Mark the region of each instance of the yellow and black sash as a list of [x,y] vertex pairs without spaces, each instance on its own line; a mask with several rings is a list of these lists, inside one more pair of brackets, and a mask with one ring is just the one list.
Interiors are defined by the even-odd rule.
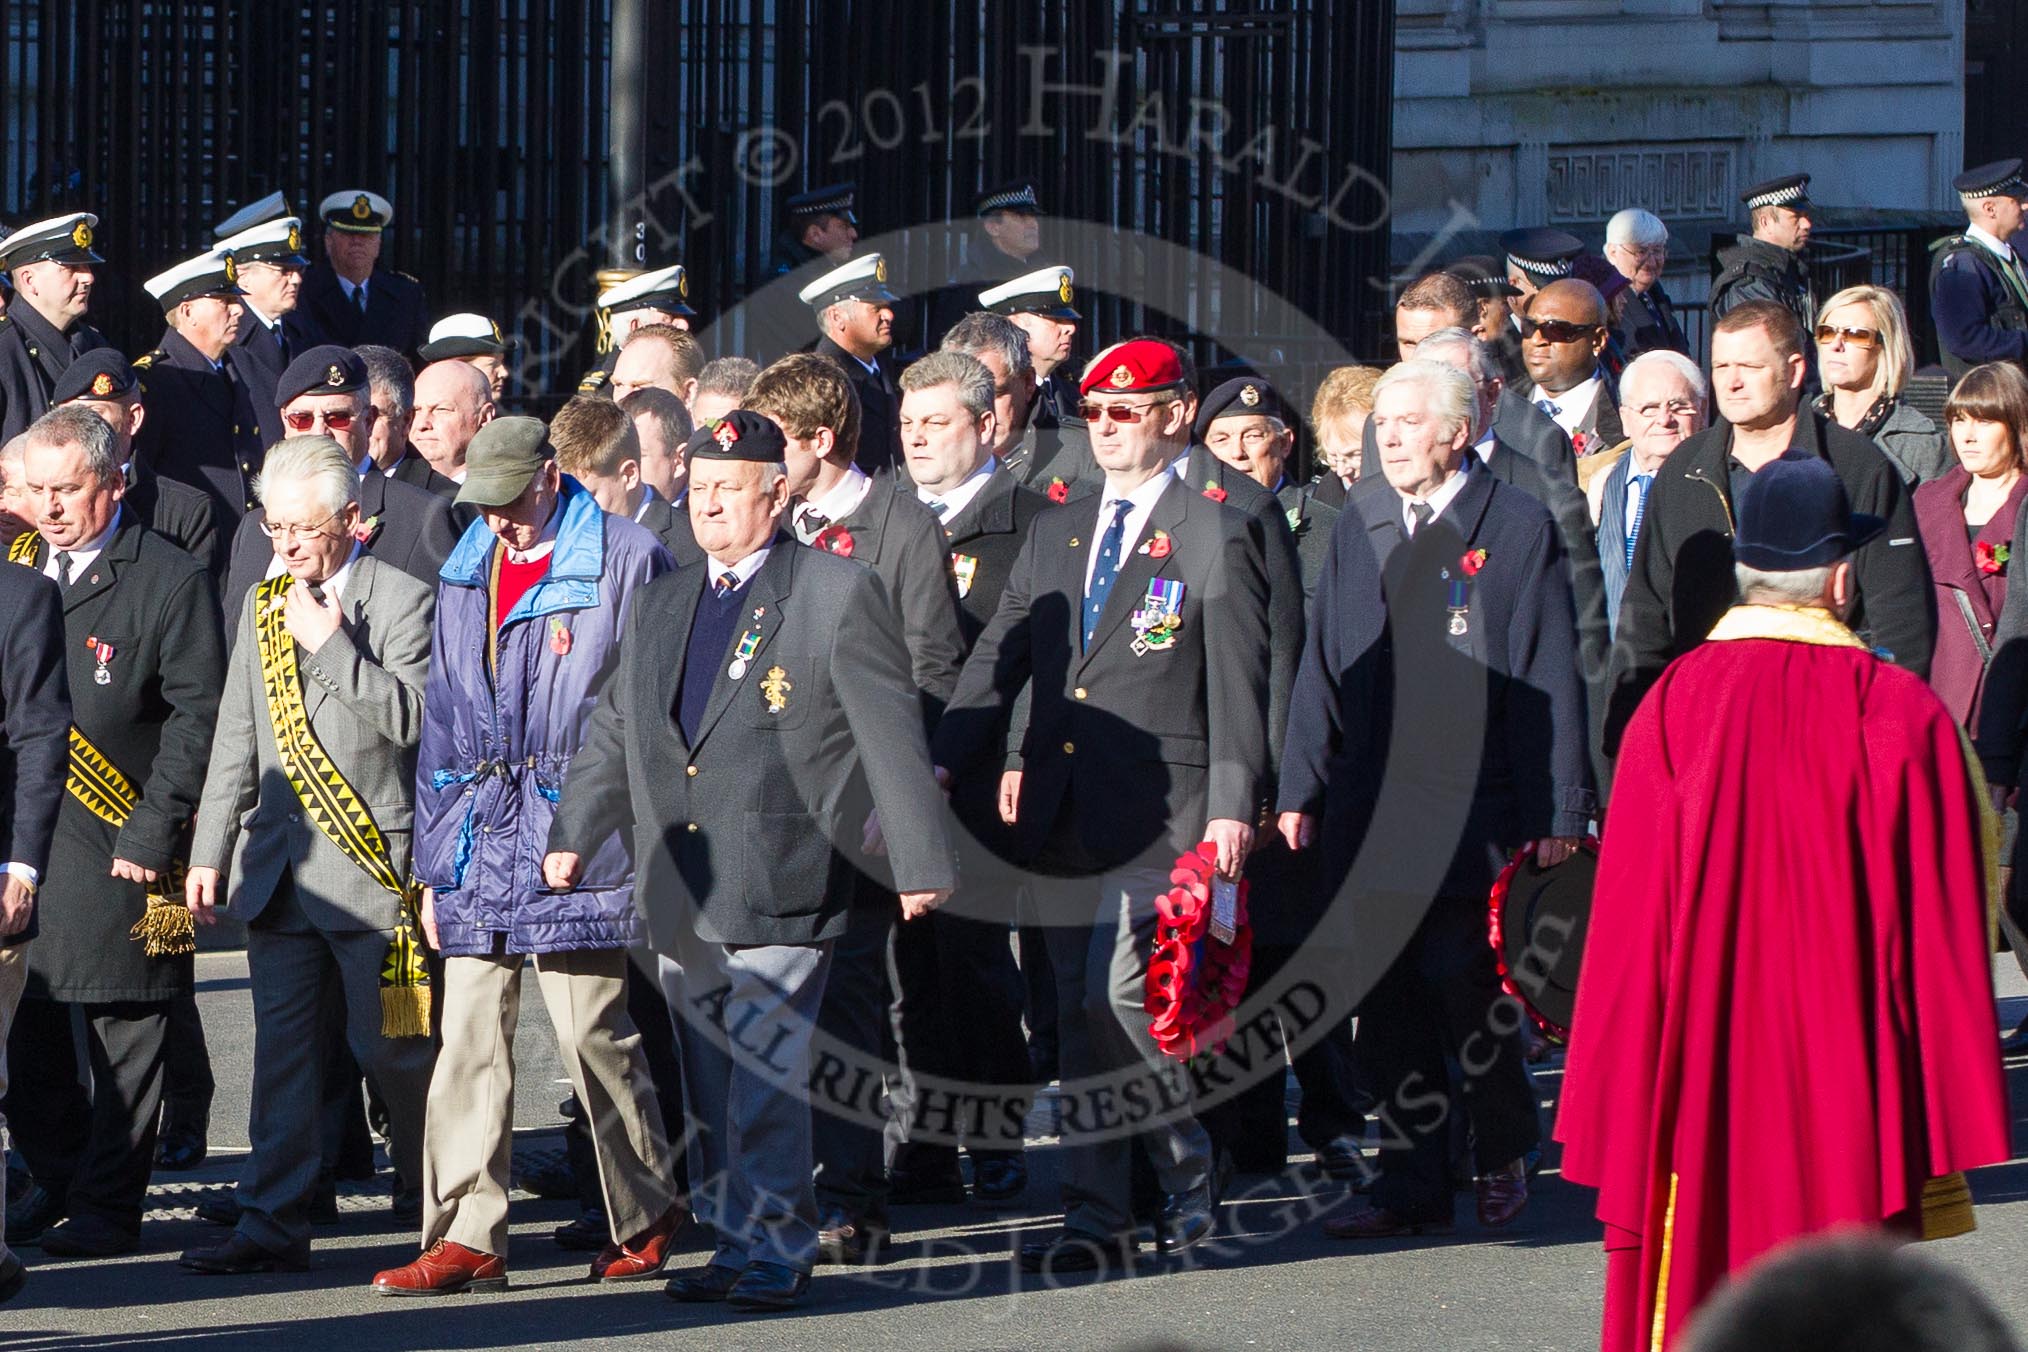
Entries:
[[383,1036],[427,1036],[430,1022],[430,987],[415,916],[416,891],[397,871],[383,835],[370,812],[316,739],[304,702],[295,642],[286,626],[283,597],[295,579],[284,575],[262,581],[256,589],[255,624],[263,687],[282,769],[309,817],[323,835],[376,884],[400,898],[399,915],[381,975]]
[[[139,801],[139,793],[129,780],[76,724],[71,725],[66,789],[88,812],[118,829],[126,824]],[[147,956],[178,955],[194,951],[194,926],[184,898],[185,861],[172,860],[169,868],[161,872],[155,882],[146,885],[146,910],[129,933],[143,942]],[[32,567],[40,536],[29,530],[8,545],[8,560]]]

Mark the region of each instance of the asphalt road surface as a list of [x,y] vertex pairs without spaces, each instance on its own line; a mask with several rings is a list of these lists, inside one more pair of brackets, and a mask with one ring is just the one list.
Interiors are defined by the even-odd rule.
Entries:
[[[1546,1171],[1523,1222],[1496,1238],[1464,1222],[1455,1238],[1357,1248],[1322,1237],[1316,1220],[1344,1207],[1343,1186],[1323,1181],[1299,1154],[1284,1175],[1238,1179],[1215,1239],[1166,1265],[1151,1261],[1134,1277],[1039,1284],[1008,1261],[1011,1248],[1055,1225],[1055,1141],[1033,1139],[1029,1193],[1003,1209],[976,1204],[900,1209],[887,1262],[858,1270],[820,1269],[807,1305],[790,1315],[740,1316],[714,1306],[680,1306],[662,1296],[660,1281],[606,1289],[584,1281],[588,1256],[559,1250],[548,1233],[575,1213],[572,1204],[515,1194],[509,1292],[418,1301],[378,1299],[367,1289],[373,1272],[414,1256],[416,1235],[390,1222],[384,1182],[343,1185],[340,1223],[317,1230],[311,1272],[240,1279],[187,1275],[173,1261],[183,1248],[223,1237],[191,1212],[202,1195],[228,1187],[243,1157],[252,1032],[243,958],[235,952],[199,955],[200,998],[219,1085],[209,1161],[189,1174],[158,1173],[141,1253],[114,1260],[63,1263],[27,1249],[29,1288],[0,1312],[0,1350],[133,1349],[182,1352],[255,1346],[288,1349],[477,1349],[568,1346],[757,1348],[1092,1349],[1124,1347],[1579,1350],[1596,1347],[1603,1267],[1588,1194]],[[2028,1251],[2028,1164],[2017,1160],[1973,1175],[1979,1230],[1929,1249],[1976,1280],[2020,1328],[2028,1329],[2028,1285],[2019,1280],[2021,1254]],[[533,979],[527,983],[516,1053],[517,1155],[530,1159],[557,1146],[557,1104],[566,1091]],[[2003,1030],[2028,1013],[2028,991],[2008,957],[1997,963]],[[693,1229],[670,1269],[701,1261],[708,1247]],[[2028,1060],[2010,1066],[2015,1103],[2028,1103]],[[1559,1079],[1553,1067],[1539,1081],[1552,1099]]]

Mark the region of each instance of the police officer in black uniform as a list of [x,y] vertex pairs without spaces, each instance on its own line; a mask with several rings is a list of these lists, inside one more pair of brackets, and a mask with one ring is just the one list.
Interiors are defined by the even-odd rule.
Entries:
[[427,339],[429,314],[420,282],[406,273],[377,268],[385,228],[393,215],[392,203],[378,194],[362,189],[346,189],[327,196],[319,205],[327,258],[307,270],[301,303],[326,340],[348,348],[367,343],[386,345],[406,354],[414,354]]
[[966,254],[932,304],[928,340],[934,342],[966,313],[978,308],[980,291],[1035,271],[1035,258],[1040,248],[1040,218],[1043,212],[1033,181],[1019,177],[988,188],[975,199],[976,229],[969,241]]
[[837,184],[813,189],[787,198],[784,204],[785,225],[775,239],[772,273],[781,277],[812,264],[827,262],[832,267],[849,261],[858,236],[858,222],[854,211],[855,190],[851,184]]
[[[1773,300],[1793,312],[1806,335],[1814,329],[1815,301],[1802,253],[1812,234],[1812,204],[1807,195],[1809,174],[1795,174],[1753,185],[1740,196],[1751,212],[1752,235],[1740,236],[1736,245],[1719,253],[1721,270],[1711,287],[1709,313],[1713,324],[1736,305],[1752,299]],[[1814,368],[1814,347],[1806,343]]]
[[163,308],[169,324],[158,347],[134,361],[149,389],[148,415],[135,436],[139,456],[158,473],[208,491],[228,529],[255,504],[253,484],[264,450],[248,386],[226,357],[236,337],[244,312],[234,256],[218,248],[177,264],[143,284]]
[[15,293],[0,320],[0,445],[16,436],[51,406],[53,385],[79,355],[110,344],[98,330],[83,321],[95,279],[93,267],[104,260],[92,250],[99,218],[80,211],[26,225],[0,241],[0,269],[11,276]]
[[[303,252],[301,219],[287,213],[286,204],[277,194],[238,213],[216,226],[217,249],[231,254],[236,265],[244,312],[227,358],[247,390],[255,413],[262,447],[273,446],[285,436],[273,396],[279,377],[293,358],[324,340],[300,307],[303,279],[310,262]],[[271,203],[281,205],[281,215],[260,216]]]
[[634,330],[654,324],[666,324],[687,332],[698,313],[688,304],[687,272],[680,264],[639,273],[602,291],[596,299],[598,338],[602,353],[599,362],[581,378],[576,388],[579,394],[596,394],[608,387],[621,348]]
[[1522,288],[1508,278],[1506,269],[1490,256],[1475,255],[1459,258],[1443,269],[1465,283],[1477,304],[1477,315],[1470,329],[1474,335],[1491,345],[1506,383],[1519,388],[1529,377],[1521,357],[1519,332],[1516,326],[1510,300],[1524,295]]
[[1952,181],[1969,217],[1966,230],[1935,244],[1930,283],[1931,310],[1944,363],[1954,380],[1976,365],[1992,361],[2028,362],[2028,275],[2012,240],[2022,229],[2028,184],[2023,177],[2023,161],[2017,157],[1967,170]]

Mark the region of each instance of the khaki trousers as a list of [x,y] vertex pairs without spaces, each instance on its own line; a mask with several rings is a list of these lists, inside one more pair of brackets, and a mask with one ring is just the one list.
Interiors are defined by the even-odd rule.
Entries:
[[[430,1083],[424,1139],[424,1250],[440,1239],[505,1257],[513,1114],[513,1041],[518,1020],[524,956],[494,957],[453,956],[444,960],[442,1044]],[[611,1233],[624,1242],[652,1226],[674,1203],[675,1190],[660,1109],[636,1030],[627,1013],[625,950],[543,953],[531,959],[570,1082],[588,1116]]]
[[[7,1070],[6,1047],[13,1017],[24,989],[28,970],[27,943],[0,949],[0,1099],[4,1099],[7,1087]],[[10,1254],[4,1239],[5,1221],[5,1188],[0,1186],[0,1261]],[[0,1116],[0,1156],[4,1156],[7,1143],[5,1118]]]

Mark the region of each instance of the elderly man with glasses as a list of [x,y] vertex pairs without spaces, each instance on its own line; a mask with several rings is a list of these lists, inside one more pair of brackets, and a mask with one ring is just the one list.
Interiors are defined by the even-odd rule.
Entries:
[[[368,451],[374,418],[366,361],[349,349],[328,344],[308,350],[290,364],[278,384],[275,398],[289,436],[327,435],[347,452],[360,475],[358,535],[370,553],[433,588],[439,569],[458,539],[451,504],[433,493],[387,476],[376,467]],[[260,528],[265,514],[257,508],[242,521],[232,544],[223,601],[230,615],[253,585],[267,575],[274,553]]]
[[1611,217],[1606,228],[1605,258],[1628,282],[1629,295],[1612,323],[1616,348],[1629,359],[1648,351],[1662,349],[1688,354],[1690,346],[1661,280],[1668,260],[1669,231],[1659,217],[1639,208],[1628,208]]
[[[420,1186],[424,1105],[434,1060],[408,857],[423,684],[429,662],[434,595],[427,586],[367,553],[358,539],[360,478],[349,451],[326,435],[286,439],[270,455],[258,486],[274,563],[236,612],[237,635],[197,819],[185,900],[197,922],[215,924],[216,908],[227,904],[246,921],[255,1031],[251,1157],[239,1187],[240,1215],[226,1241],[184,1253],[183,1266],[196,1272],[231,1275],[307,1268],[311,1198],[319,1185],[327,1044],[342,1035],[373,1080],[389,1114],[391,1155],[404,1181]],[[341,989],[345,1014],[337,1028],[327,1018],[326,987]]]
[[1587,492],[1604,579],[1607,620],[1616,629],[1620,599],[1625,589],[1644,517],[1647,496],[1664,461],[1679,444],[1702,430],[1708,420],[1708,383],[1696,364],[1680,353],[1663,350],[1641,354],[1628,365],[1621,378],[1620,417],[1630,439],[1612,464],[1591,478]]

